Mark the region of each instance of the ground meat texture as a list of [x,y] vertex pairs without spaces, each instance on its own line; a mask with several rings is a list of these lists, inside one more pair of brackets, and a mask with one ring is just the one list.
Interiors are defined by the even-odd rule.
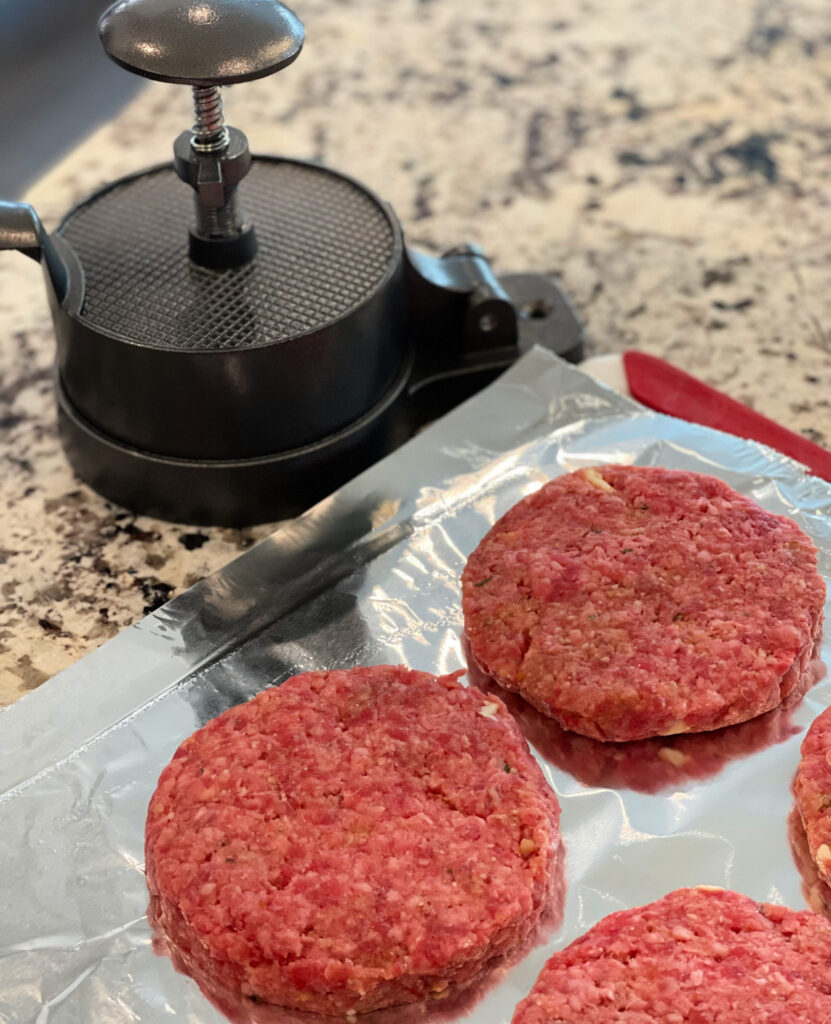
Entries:
[[542,759],[566,772],[587,786],[617,789],[627,788],[650,794],[669,788],[681,788],[690,781],[709,778],[721,771],[730,761],[747,756],[769,746],[786,741],[802,730],[793,723],[793,714],[809,689],[825,676],[826,671],[816,648],[811,660],[800,673],[799,681],[782,703],[771,711],[739,724],[708,732],[680,734],[669,737],[656,737],[620,743],[596,740],[563,728],[549,716],[543,714],[518,695],[502,691],[478,667],[471,658],[468,646],[469,680],[486,692],[500,692],[525,737]]
[[647,906],[612,914],[547,962],[529,996],[517,1008],[512,1024],[699,1024],[816,1024],[831,1021],[831,922],[809,911],[797,912],[778,905],[759,904],[738,893],[725,890],[680,889]]
[[803,741],[801,749],[801,759],[793,785],[796,804],[805,832],[808,848],[817,868],[819,876],[825,883],[831,884],[831,762],[831,707],[823,712],[814,720]]
[[750,719],[778,706],[797,681],[821,632],[825,587],[817,569],[814,543],[790,520],[766,511],[716,478],[688,472],[633,466],[599,466],[558,477],[516,505],[496,523],[469,558],[462,577],[464,620],[473,656],[485,672],[569,729],[600,740],[625,741],[682,732],[708,731]]
[[270,1003],[327,1014],[366,1010],[434,997],[478,978],[492,958],[514,951],[528,939],[553,893],[559,854],[558,804],[511,717],[500,700],[460,685],[455,676],[438,677],[397,666],[301,674],[222,714],[184,742],[162,774],[150,804],[146,830],[146,867],[154,919],[188,971],[210,988],[223,987]]
[[787,824],[787,832],[793,858],[802,880],[802,893],[808,906],[814,911],[831,918],[831,887],[820,875],[810,850],[806,833],[798,807],[794,806],[789,814]]

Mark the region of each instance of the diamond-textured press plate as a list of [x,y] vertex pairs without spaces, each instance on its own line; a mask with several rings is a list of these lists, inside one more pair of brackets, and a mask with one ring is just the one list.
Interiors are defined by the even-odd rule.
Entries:
[[86,288],[82,318],[90,327],[146,346],[192,350],[224,350],[263,346],[307,333],[343,316],[372,294],[387,270],[395,248],[395,232],[387,211],[363,188],[319,167],[257,158],[240,189],[241,208],[254,222],[259,248],[256,259],[245,267],[218,271],[195,266],[188,257],[188,230],[194,220],[194,194],[168,166],[125,181],[93,198],[72,213],[59,230],[77,253],[85,274]]

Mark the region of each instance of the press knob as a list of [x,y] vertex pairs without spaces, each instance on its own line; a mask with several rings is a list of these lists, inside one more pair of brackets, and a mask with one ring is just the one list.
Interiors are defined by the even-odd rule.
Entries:
[[99,19],[99,34],[104,48],[112,60],[131,72],[159,81],[196,86],[222,86],[255,79],[272,74],[294,61],[302,48],[304,33],[302,24],[293,12],[275,0],[118,0]]
[[301,50],[304,38],[303,25],[292,11],[274,0],[118,0],[99,19],[99,34],[105,50],[113,61],[130,71],[150,79],[192,86],[196,119],[191,132],[183,132],[174,142],[174,165],[179,177],[196,191],[196,222],[190,233],[190,256],[198,264],[221,269],[251,261],[257,250],[254,229],[238,206],[237,188],[251,166],[251,156],[245,134],[225,124],[220,86],[256,79],[273,73],[293,62]]

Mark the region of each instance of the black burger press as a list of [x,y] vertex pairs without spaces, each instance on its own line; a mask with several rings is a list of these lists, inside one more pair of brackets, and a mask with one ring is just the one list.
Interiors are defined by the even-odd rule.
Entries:
[[357,181],[314,163],[250,153],[245,135],[224,123],[220,87],[269,75],[295,61],[303,42],[303,27],[295,14],[274,0],[118,0],[99,20],[100,37],[111,59],[146,78],[192,86],[196,123],[174,141],[174,160],[111,183],[71,209],[50,236],[28,204],[0,203],[0,249],[20,249],[44,267],[57,343],[56,390],[60,435],[74,471],[101,494],[137,512],[198,524],[244,524],[299,512],[406,439],[419,426],[476,392],[536,342],[576,362],[581,356],[581,326],[567,297],[550,277],[527,274],[495,275],[482,251],[465,244],[437,258],[408,249],[393,210]]

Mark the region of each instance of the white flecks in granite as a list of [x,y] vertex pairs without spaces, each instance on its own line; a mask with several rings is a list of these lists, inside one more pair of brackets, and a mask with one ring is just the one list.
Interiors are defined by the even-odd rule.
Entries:
[[[247,132],[253,150],[318,159],[357,177],[394,204],[410,243],[436,252],[465,240],[482,244],[498,269],[546,271],[559,275],[587,322],[591,352],[636,347],[662,355],[817,442],[831,443],[831,14],[826,0],[697,0],[584,0],[576,3],[353,0],[336,5],[312,0],[295,5],[307,28],[307,43],[297,63],[275,77],[226,90],[227,120]],[[11,701],[269,532],[269,526],[243,531],[178,527],[124,514],[71,477],[56,439],[51,392],[53,342],[39,268],[17,254],[0,254],[0,704]],[[108,180],[169,158],[173,139],[191,120],[188,90],[153,83],[116,119],[89,138],[32,189],[29,197],[51,228],[72,202]]]

